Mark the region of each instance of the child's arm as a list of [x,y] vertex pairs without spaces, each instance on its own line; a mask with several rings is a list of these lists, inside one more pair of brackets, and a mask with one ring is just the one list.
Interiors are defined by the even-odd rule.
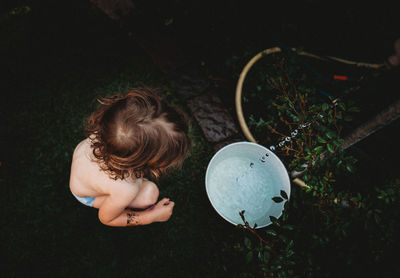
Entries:
[[[145,211],[133,211],[129,209],[125,209],[118,206],[113,205],[112,199],[108,197],[108,199],[104,201],[99,210],[99,218],[102,223],[109,226],[116,226],[121,227],[132,226],[145,225],[150,224],[154,222],[163,222],[168,220],[172,214],[172,211],[175,203],[166,198],[163,199],[157,203],[153,209]],[[119,215],[113,218],[112,215],[117,215],[115,214],[119,213]]]

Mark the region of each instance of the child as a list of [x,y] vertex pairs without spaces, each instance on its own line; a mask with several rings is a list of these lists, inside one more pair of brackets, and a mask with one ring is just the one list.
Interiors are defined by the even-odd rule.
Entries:
[[86,129],[88,138],[79,143],[74,151],[72,160],[70,182],[70,190],[77,199],[84,204],[99,209],[98,216],[101,223],[110,226],[124,226],[145,225],[150,223],[167,221],[172,215],[174,204],[169,198],[164,198],[158,202],[159,192],[157,186],[145,177],[151,177],[158,179],[168,168],[180,165],[190,146],[190,141],[188,137],[188,123],[186,117],[181,113],[167,105],[149,88],[139,88],[130,90],[125,96],[114,96],[99,100],[101,107],[90,116]]

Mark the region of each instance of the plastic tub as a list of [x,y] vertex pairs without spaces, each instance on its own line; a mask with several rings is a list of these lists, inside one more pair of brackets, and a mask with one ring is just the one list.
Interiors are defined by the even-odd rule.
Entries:
[[256,222],[258,228],[262,228],[271,224],[269,216],[280,217],[282,213],[285,201],[278,203],[274,202],[272,198],[280,195],[281,190],[285,191],[290,198],[290,181],[286,168],[278,157],[268,149],[258,144],[250,142],[236,142],[228,145],[219,150],[210,161],[207,168],[205,180],[207,195],[212,205],[219,215],[229,222],[235,225],[240,224],[244,224],[238,212],[245,211],[244,217],[252,228]]

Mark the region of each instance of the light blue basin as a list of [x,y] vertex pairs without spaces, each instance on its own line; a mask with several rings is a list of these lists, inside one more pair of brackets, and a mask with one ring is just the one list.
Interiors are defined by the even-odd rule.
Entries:
[[286,168],[278,157],[272,152],[266,148],[258,144],[249,142],[240,142],[230,144],[224,147],[217,152],[210,161],[207,168],[205,181],[207,194],[212,205],[219,215],[229,222],[235,225],[244,224],[238,212],[244,210],[246,219],[252,227],[256,222],[259,229],[272,223],[268,216],[280,217],[282,213],[285,201],[277,203],[272,200],[272,197],[279,196],[281,190],[285,191],[290,198],[290,181]]

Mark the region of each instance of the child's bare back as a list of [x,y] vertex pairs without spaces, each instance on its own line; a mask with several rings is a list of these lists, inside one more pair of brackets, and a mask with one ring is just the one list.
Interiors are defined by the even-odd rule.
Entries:
[[[157,178],[168,168],[177,164],[182,160],[189,146],[189,141],[187,137],[187,130],[180,130],[177,123],[168,119],[169,114],[177,113],[169,109],[162,113],[161,104],[157,96],[149,92],[138,89],[129,92],[125,97],[110,98],[103,110],[99,110],[92,115],[87,128],[89,137],[78,144],[74,151],[72,160],[70,182],[70,189],[74,196],[82,203],[99,209],[99,219],[103,224],[111,226],[121,226],[144,225],[156,222],[167,221],[172,214],[174,203],[167,198],[157,202],[159,195],[158,187],[152,182],[145,178],[147,174]],[[140,102],[144,100],[154,106],[148,109],[153,115],[134,115],[140,107]],[[156,126],[160,138],[151,138],[147,135]],[[118,102],[125,102],[124,107],[119,106]],[[129,106],[128,112],[124,116],[119,115],[127,110]],[[150,150],[142,146],[153,145]],[[114,119],[109,114],[110,109],[113,113]],[[179,137],[175,136],[179,132],[183,133]],[[173,135],[179,139],[174,142]],[[137,128],[150,130],[141,131]],[[146,121],[140,120],[145,116]],[[104,128],[109,124],[111,128]],[[129,119],[137,116],[135,120]],[[154,115],[159,109],[158,114]]]

